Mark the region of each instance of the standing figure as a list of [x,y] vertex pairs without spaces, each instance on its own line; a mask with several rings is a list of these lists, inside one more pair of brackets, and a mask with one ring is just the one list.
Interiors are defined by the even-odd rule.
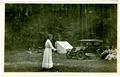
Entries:
[[56,50],[53,46],[51,42],[52,38],[52,35],[50,34],[48,34],[47,39],[45,43],[45,49],[43,55],[43,57],[42,68],[49,69],[53,67],[52,54],[52,50],[56,51]]

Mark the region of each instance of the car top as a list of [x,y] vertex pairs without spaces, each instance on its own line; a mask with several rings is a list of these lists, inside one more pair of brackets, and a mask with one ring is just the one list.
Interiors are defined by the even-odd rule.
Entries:
[[78,41],[82,42],[104,42],[102,40],[96,39],[83,39]]

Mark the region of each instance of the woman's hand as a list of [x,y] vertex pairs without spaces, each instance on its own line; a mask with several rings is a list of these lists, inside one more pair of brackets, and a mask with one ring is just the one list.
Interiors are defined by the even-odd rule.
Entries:
[[54,51],[57,51],[57,49],[54,49]]

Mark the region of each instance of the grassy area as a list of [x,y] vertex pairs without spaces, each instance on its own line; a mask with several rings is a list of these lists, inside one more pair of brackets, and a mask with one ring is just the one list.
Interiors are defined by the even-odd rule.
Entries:
[[[40,53],[34,52],[30,54],[26,51],[9,51],[5,53],[5,62],[4,67],[5,65],[4,71],[7,72],[116,72],[117,66],[117,62],[115,61],[107,61],[99,59],[92,59],[88,60],[88,59],[83,60],[69,59],[66,58],[66,55],[63,55],[53,52],[53,56],[54,68],[49,70],[44,70],[41,68],[42,58],[43,57],[42,53]],[[40,50],[43,51],[45,50]]]

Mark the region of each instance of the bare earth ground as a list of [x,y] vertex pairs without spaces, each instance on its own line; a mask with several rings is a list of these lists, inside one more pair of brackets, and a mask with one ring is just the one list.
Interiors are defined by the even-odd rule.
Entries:
[[[44,70],[41,68],[42,58],[43,57],[42,53],[40,53],[34,52],[30,54],[26,52],[28,51],[8,51],[5,53],[5,57],[4,70],[6,72],[111,72],[109,73],[114,72],[118,71],[117,70],[117,61],[107,61],[99,59],[92,59],[88,60],[88,59],[83,60],[69,59],[66,58],[66,55],[60,54],[53,52],[53,56],[54,68],[49,70]],[[45,50],[40,50],[43,51]]]

